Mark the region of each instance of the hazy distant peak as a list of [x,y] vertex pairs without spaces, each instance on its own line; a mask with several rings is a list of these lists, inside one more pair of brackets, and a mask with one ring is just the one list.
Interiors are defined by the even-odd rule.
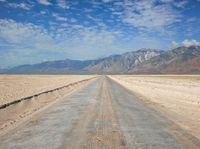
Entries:
[[161,52],[161,50],[157,49],[145,48],[143,48],[136,51],[137,52],[142,52],[146,53],[151,52]]
[[4,72],[9,73],[77,73],[101,73],[99,74],[106,73],[200,73],[200,46],[194,46],[186,47],[182,46],[174,49],[173,50],[163,51],[156,49],[151,49],[145,48],[135,51],[129,52],[119,55],[112,55],[101,59],[81,61],[79,60],[71,60],[69,59],[57,61],[44,62],[39,64],[31,65],[24,65],[20,66],[7,70],[1,70],[0,73]]

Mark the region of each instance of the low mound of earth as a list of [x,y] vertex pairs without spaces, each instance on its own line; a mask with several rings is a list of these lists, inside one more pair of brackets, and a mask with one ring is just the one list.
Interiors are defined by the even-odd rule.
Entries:
[[111,78],[124,86],[139,96],[143,99],[150,105],[155,106],[156,109],[163,111],[164,115],[168,115],[169,118],[179,123],[183,127],[187,130],[191,131],[194,135],[200,138],[200,81],[200,75],[121,75],[111,76]]

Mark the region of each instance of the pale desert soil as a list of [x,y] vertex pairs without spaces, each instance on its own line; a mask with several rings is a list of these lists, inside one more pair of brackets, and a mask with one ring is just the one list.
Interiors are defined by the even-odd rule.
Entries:
[[[1,75],[0,78],[0,105],[4,104],[21,99],[23,97],[31,97],[16,103],[10,105],[5,108],[0,109],[0,135],[3,135],[9,131],[15,128],[19,125],[30,119],[34,115],[44,110],[50,106],[61,100],[66,96],[84,86],[94,80],[95,76],[85,76],[87,75],[80,76],[76,75],[71,76],[67,75],[13,75]],[[37,96],[31,96],[37,94]]]
[[29,96],[45,91],[57,88],[57,87],[61,87],[68,84],[75,82],[93,77],[95,76],[83,75],[0,75],[0,105],[8,103],[21,98]]
[[109,76],[113,79],[135,93],[140,96],[144,99],[151,104],[157,105],[158,109],[163,110],[166,115],[186,129],[190,131],[196,136],[200,139],[200,76],[190,76],[182,75],[184,76],[172,75],[147,76],[135,75],[123,75],[119,76]]

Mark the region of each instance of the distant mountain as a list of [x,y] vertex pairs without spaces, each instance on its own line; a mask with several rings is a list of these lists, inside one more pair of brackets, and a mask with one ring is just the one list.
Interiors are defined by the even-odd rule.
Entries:
[[191,74],[200,73],[200,46],[193,46],[189,47],[179,47],[169,51],[163,52],[161,55],[157,56],[154,57],[146,61],[142,64],[136,69],[131,70],[130,73],[174,73],[180,74],[184,73]]
[[8,69],[0,68],[0,74],[5,72],[9,70]]
[[136,67],[140,65],[144,62],[150,59],[163,53],[163,51],[152,49],[139,49],[141,50],[130,52],[128,52],[121,55],[113,55],[102,59],[97,63],[94,65],[90,65],[83,69],[89,72],[96,73],[126,73],[132,70]]
[[88,60],[84,61],[76,60],[71,60],[69,59],[57,61],[50,61],[32,65],[23,65],[12,68],[8,70],[4,71],[4,73],[37,73],[44,74],[48,73],[55,74],[65,73],[72,74],[87,74],[91,73],[106,74],[115,74],[138,73],[200,73],[200,46],[192,46],[190,47],[179,47],[175,49],[167,51],[162,51],[154,49],[141,49],[137,51],[129,52],[119,55],[111,55],[111,56],[95,60]]
[[63,73],[88,73],[84,71],[84,68],[90,65],[94,65],[99,60],[90,60],[86,61],[74,60],[67,59],[65,60],[53,61],[49,61],[37,64],[31,65],[21,65],[13,68],[7,71],[9,73],[42,73],[50,73],[54,74]]

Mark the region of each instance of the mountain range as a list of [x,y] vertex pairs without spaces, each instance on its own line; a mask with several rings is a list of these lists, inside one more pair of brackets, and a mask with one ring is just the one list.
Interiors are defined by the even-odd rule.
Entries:
[[29,65],[22,65],[8,69],[0,70],[0,73],[7,73],[14,74],[12,73],[27,74],[200,74],[200,46],[191,46],[189,47],[179,47],[171,50],[165,51],[154,49],[142,49],[135,51],[129,52],[119,55],[112,55],[104,58],[93,60],[87,60],[83,61],[79,60],[70,60],[70,59],[54,61],[49,61],[37,64]]

